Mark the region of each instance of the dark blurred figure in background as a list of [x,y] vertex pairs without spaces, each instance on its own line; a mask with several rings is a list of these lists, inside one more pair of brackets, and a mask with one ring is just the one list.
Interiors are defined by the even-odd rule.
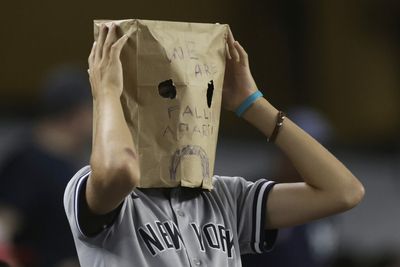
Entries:
[[63,208],[63,193],[69,178],[82,163],[88,161],[88,149],[90,144],[91,130],[91,104],[90,89],[86,71],[72,66],[64,66],[54,70],[46,77],[39,100],[39,113],[38,117],[30,129],[25,132],[18,149],[8,155],[0,171],[0,201],[16,209],[21,218],[20,226],[13,239],[16,257],[22,266],[30,267],[79,266],[71,233]]
[[[0,203],[0,267],[5,266],[20,267],[16,258],[14,254],[14,247],[12,239],[19,225],[19,219],[18,212],[13,208],[3,204],[4,203]],[[9,265],[4,265],[7,263]]]
[[[267,266],[280,267],[326,267],[330,266],[337,246],[337,242],[335,232],[332,223],[332,218],[328,218],[304,225],[300,225],[292,228],[281,229],[274,249],[270,253],[245,255],[242,256],[242,263],[244,267],[263,267]],[[305,107],[292,108],[288,113],[288,117],[322,144],[329,149],[332,139],[332,128],[326,119],[320,113],[313,109]],[[288,159],[280,152],[276,159],[275,170],[271,177],[278,182],[300,182],[302,179]]]

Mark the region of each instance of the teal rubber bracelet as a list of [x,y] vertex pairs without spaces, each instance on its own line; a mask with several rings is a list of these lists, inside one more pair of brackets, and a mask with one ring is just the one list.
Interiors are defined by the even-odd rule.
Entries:
[[255,102],[258,98],[263,97],[263,94],[258,90],[245,99],[241,104],[235,111],[236,115],[239,117],[241,117],[244,112]]

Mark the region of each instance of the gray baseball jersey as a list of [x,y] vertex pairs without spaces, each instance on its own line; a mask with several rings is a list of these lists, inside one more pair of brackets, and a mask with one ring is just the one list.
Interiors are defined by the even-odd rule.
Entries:
[[83,230],[80,212],[80,202],[85,201],[84,194],[87,179],[90,173],[90,166],[85,166],[71,180],[66,189],[64,197],[64,204],[75,242],[80,262],[82,267],[105,266],[103,267],[154,266],[160,267],[169,266],[177,267],[200,266],[227,266],[232,267],[241,266],[240,254],[253,253],[261,253],[270,249],[275,242],[277,230],[265,230],[266,202],[268,194],[274,183],[263,179],[253,183],[239,177],[213,176],[214,189],[210,191],[206,190],[185,188],[174,188],[169,190],[167,195],[162,189],[142,189],[136,188],[130,195],[125,198],[112,222],[104,226],[100,232],[91,237]]

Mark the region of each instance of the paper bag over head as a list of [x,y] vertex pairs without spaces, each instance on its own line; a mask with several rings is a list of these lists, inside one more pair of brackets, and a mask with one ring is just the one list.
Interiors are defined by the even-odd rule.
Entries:
[[229,25],[177,22],[155,21],[134,19],[113,21],[107,20],[95,20],[94,25],[95,40],[101,25],[113,23],[119,26],[119,36],[128,34],[129,38],[121,54],[124,80],[124,88],[121,100],[125,118],[130,129],[139,159],[141,178],[139,187],[145,188],[186,187],[199,187],[212,190],[212,180],[219,125],[226,54],[226,42]]

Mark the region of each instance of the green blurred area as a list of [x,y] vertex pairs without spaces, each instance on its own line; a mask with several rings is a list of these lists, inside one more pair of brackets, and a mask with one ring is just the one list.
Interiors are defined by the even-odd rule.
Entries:
[[[76,62],[86,67],[86,61],[93,39],[93,19],[112,19],[135,18],[200,22],[217,22],[230,24],[236,37],[248,51],[254,76],[261,91],[279,109],[286,110],[293,106],[308,105],[318,109],[326,115],[334,127],[338,141],[350,144],[391,144],[397,141],[400,130],[400,83],[399,79],[400,61],[400,2],[387,0],[321,1],[291,0],[241,1],[216,0],[134,1],[54,1],[44,0],[40,1],[12,1],[4,2],[0,11],[0,34],[1,38],[0,61],[0,93],[1,117],[29,116],[35,108],[35,99],[44,73],[60,63]],[[258,134],[233,115],[223,112],[220,131],[226,135],[250,136]]]

